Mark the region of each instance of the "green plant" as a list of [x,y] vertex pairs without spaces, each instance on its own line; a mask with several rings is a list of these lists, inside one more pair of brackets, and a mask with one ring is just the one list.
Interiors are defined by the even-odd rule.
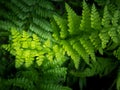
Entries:
[[[3,9],[0,13],[1,18],[0,19],[0,29],[4,35],[0,34],[1,37],[10,35],[9,40],[10,41],[0,47],[3,53],[3,54],[0,53],[1,60],[0,67],[1,68],[0,73],[0,84],[1,82],[0,88],[4,90],[6,89],[19,90],[72,90],[67,86],[73,87],[74,83],[79,83],[79,89],[83,90],[85,85],[87,85],[87,77],[91,77],[98,76],[101,78],[105,76],[109,76],[116,75],[116,80],[114,80],[113,85],[114,87],[116,83],[117,90],[120,90],[120,79],[119,68],[120,60],[119,62],[120,56],[120,45],[119,41],[120,37],[119,15],[119,11],[115,5],[111,4],[113,9],[110,9],[110,5],[104,3],[105,6],[103,10],[98,11],[95,4],[89,5],[83,0],[83,6],[82,15],[77,15],[68,4],[64,4],[67,12],[67,16],[61,17],[55,14],[53,6],[50,1],[36,0],[37,1],[29,0],[31,1],[23,0],[20,1],[16,0],[11,0],[10,3],[4,3],[7,1],[1,1],[1,6]],[[48,21],[50,16],[51,18],[54,13],[54,17],[51,21],[52,29],[50,25]],[[11,34],[4,31],[9,29]],[[6,14],[6,10],[8,10],[8,14]],[[9,66],[7,71],[6,66]],[[12,27],[16,27],[15,28],[10,29]],[[38,10],[38,5],[40,7]],[[49,10],[51,12],[46,12]],[[114,88],[113,86],[109,88]],[[7,41],[7,38],[4,40]],[[98,0],[94,0],[97,2]],[[3,48],[6,50],[2,50]],[[111,73],[115,72],[115,74]]]
[[[53,27],[53,35],[52,35],[59,45],[61,45],[61,48],[63,48],[67,54],[72,60],[77,70],[76,72],[72,71],[71,73],[75,76],[83,78],[84,77],[88,77],[96,75],[104,76],[105,75],[109,75],[115,68],[119,67],[119,50],[120,44],[119,42],[120,38],[119,27],[120,29],[119,22],[119,10],[115,10],[114,12],[116,13],[110,13],[110,12],[107,6],[107,4],[104,8],[102,18],[101,15],[97,10],[94,4],[93,4],[91,8],[87,5],[85,1],[83,1],[83,7],[82,16],[78,16],[70,7],[68,4],[65,5],[67,13],[67,19],[59,16],[54,16],[54,20],[51,23]],[[84,61],[86,63],[85,67],[80,63]],[[119,84],[117,84],[117,87],[119,87]],[[119,90],[119,88],[116,89]],[[117,83],[119,82],[118,80]]]
[[4,0],[0,2],[1,7],[0,12],[0,30],[6,31],[10,30],[11,27],[14,27],[20,30],[27,30],[31,32],[36,33],[40,37],[44,39],[46,39],[51,38],[51,34],[50,34],[52,30],[50,25],[49,22],[48,23],[50,16],[51,18],[53,14],[57,14],[55,13],[55,9],[54,6],[51,1],[47,0],[46,1],[42,0],[28,0],[30,1],[26,0],[9,0],[9,2],[8,4],[8,0]]
[[[45,42],[41,42],[37,35],[35,34],[31,34],[23,30],[21,31],[15,30],[17,29],[12,28],[11,30],[11,34],[9,37],[9,44],[3,45],[2,46],[5,50],[9,51],[11,55],[15,57],[15,68],[13,64],[13,67],[19,71],[14,72],[15,74],[7,77],[8,79],[2,76],[0,80],[0,82],[4,82],[1,86],[0,88],[4,89],[6,86],[7,88],[5,89],[10,89],[15,90],[17,89],[22,90],[44,90],[72,90],[68,87],[66,86],[62,86],[65,81],[67,73],[67,68],[62,65],[67,61],[67,57],[62,55],[64,53],[62,49],[57,45],[54,43],[50,42],[50,40],[46,40]],[[3,67],[5,68],[4,65]],[[13,60],[12,61],[13,63]]]

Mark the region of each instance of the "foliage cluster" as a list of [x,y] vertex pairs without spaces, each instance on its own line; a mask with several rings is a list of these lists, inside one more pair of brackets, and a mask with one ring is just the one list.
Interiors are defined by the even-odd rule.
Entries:
[[[106,89],[111,90],[115,89],[120,90],[120,44],[119,42],[120,38],[120,22],[119,24],[120,19],[119,15],[120,13],[118,5],[119,0],[114,1],[107,0],[103,1],[97,0],[82,0],[70,0],[70,2],[61,0],[10,0],[9,4],[6,0],[0,2],[0,7],[2,8],[0,12],[0,47],[1,52],[0,55],[1,60],[0,61],[0,89],[3,90],[11,90],[9,89],[16,90],[73,90],[77,85],[78,89],[75,88],[75,90],[83,90],[88,89],[87,86],[88,82],[88,78],[92,77],[96,77],[101,78],[108,77],[113,78],[107,88],[103,87],[98,90]],[[75,10],[75,11],[68,5],[69,3]],[[80,12],[78,9],[79,7],[83,9]],[[65,4],[65,8],[61,7]],[[96,88],[92,88],[89,90],[93,90]],[[53,4],[57,3],[57,5]]]

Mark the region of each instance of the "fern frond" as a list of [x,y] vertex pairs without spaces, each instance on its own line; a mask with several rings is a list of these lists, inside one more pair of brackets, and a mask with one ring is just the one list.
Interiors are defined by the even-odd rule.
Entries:
[[80,43],[82,44],[86,51],[90,56],[93,61],[96,61],[95,55],[94,48],[90,40],[89,39],[89,38],[82,36],[84,37],[80,38]]
[[47,1],[46,2],[41,0],[39,4],[40,7],[45,8],[49,10],[54,10],[54,8],[51,2]]
[[52,30],[52,29],[49,22],[44,19],[33,17],[33,22],[37,25],[39,26],[46,31],[51,32]]
[[72,90],[70,88],[58,85],[50,84],[46,84],[48,85],[41,85],[41,88],[39,89],[44,90]]
[[71,35],[78,34],[79,30],[80,21],[80,17],[77,15],[76,14],[71,8],[68,4],[65,4],[66,9],[68,16],[67,14],[68,21],[68,25],[69,29],[68,30]]
[[[54,46],[53,47],[53,51],[55,52],[55,56],[58,61],[63,61],[63,63],[66,59],[65,52],[63,49],[64,48],[59,47],[61,46],[56,45]],[[59,62],[59,64],[60,64],[60,63]]]
[[[24,12],[24,10],[19,9],[19,7],[16,5],[16,3],[13,3],[13,1],[11,3],[6,3],[6,8],[8,8],[9,7],[10,10],[10,13],[12,16],[15,16],[15,18],[19,18],[19,19],[25,20],[30,15],[26,14],[26,12]],[[18,1],[17,3],[19,3]],[[9,18],[10,20],[11,18]],[[15,15],[17,15],[15,16]],[[17,17],[16,17],[17,16]],[[14,20],[14,19],[13,20]]]
[[6,46],[2,45],[4,46],[2,47],[8,50],[9,50],[9,47],[7,46],[11,46],[10,49],[10,53],[16,56],[16,60],[15,65],[17,68],[23,65],[26,65],[24,66],[28,67],[32,65],[34,60],[35,60],[35,56],[36,58],[36,62],[39,67],[42,63],[44,59],[44,55],[45,51],[42,50],[44,49],[40,47],[41,44],[39,39],[37,35],[34,34],[30,36],[30,34],[26,33],[28,32],[22,31],[21,33],[15,29],[13,29],[15,28],[11,29],[11,35],[10,39],[11,43]]
[[112,19],[112,22],[113,26],[117,26],[118,25],[119,15],[119,10],[116,10]]
[[31,29],[29,30],[37,34],[42,38],[46,38],[45,39],[51,38],[51,34],[49,32],[45,32],[44,29],[43,29],[40,27],[34,24],[31,24],[29,29]]
[[74,50],[70,44],[70,43],[64,40],[62,42],[64,50],[67,52],[68,56],[70,56],[72,59],[74,63],[76,68],[80,67],[79,66],[79,61],[80,57],[78,53],[76,53],[78,52]]
[[7,31],[12,27],[16,27],[16,25],[15,24],[8,21],[4,22],[6,21],[1,21],[0,19],[0,29]]
[[[17,0],[11,0],[12,5],[13,3],[15,6],[17,2],[17,7],[21,9],[21,11],[28,12],[29,12],[29,6],[28,6],[24,3],[22,1],[20,2]],[[19,2],[19,3],[18,4],[18,2]],[[32,4],[33,4],[33,3],[32,2]]]
[[78,42],[77,42],[73,45],[73,49],[75,49],[84,60],[88,65],[90,61],[89,60],[89,55],[86,51],[84,47]]
[[40,78],[39,75],[38,71],[34,69],[29,69],[31,70],[19,71],[16,76],[19,77],[23,77],[28,79],[34,82],[38,81],[38,78]]
[[[54,80],[53,79],[53,83],[55,79],[56,82],[56,80],[60,81],[65,81],[67,72],[67,68],[63,67],[59,67],[51,69],[50,69],[44,72],[44,76],[47,80],[51,78],[49,77],[48,76],[52,76]],[[53,73],[54,73],[54,74],[53,75]],[[48,77],[48,78],[47,79],[47,77]],[[59,79],[60,79],[61,80],[59,80]],[[47,75],[47,76],[46,76],[46,75]]]
[[97,30],[101,29],[101,23],[99,14],[96,9],[95,5],[93,4],[91,11],[91,28],[92,28],[96,30],[97,28]]
[[110,26],[110,22],[111,18],[110,14],[109,14],[107,6],[105,6],[104,11],[103,17],[102,20],[102,25],[105,27],[109,27]]
[[59,34],[60,30],[59,27],[55,21],[56,20],[52,20],[51,23],[53,31],[52,37],[56,40],[59,40],[60,38],[60,32]]
[[51,16],[55,13],[52,11],[44,9],[46,8],[43,8],[36,10],[36,14],[41,17],[48,18],[49,17],[53,17]]
[[84,69],[86,70],[82,71],[75,71],[77,72],[72,71],[71,73],[76,76],[79,77],[90,77],[96,75],[104,76],[109,74],[110,73],[116,68],[117,64],[109,58],[102,58],[98,57],[96,62],[92,62],[89,66],[91,66]]
[[34,89],[34,85],[33,82],[32,82],[29,80],[25,78],[16,78],[14,79],[10,79],[7,81],[8,85],[10,85],[14,87],[18,87],[22,89],[30,90]]
[[117,33],[116,30],[116,28],[112,27],[114,28],[111,28],[108,32],[108,33],[113,41],[113,42],[118,43],[119,43],[119,38],[120,38]]
[[80,30],[84,30],[87,31],[91,28],[90,25],[91,27],[90,16],[90,10],[88,6],[85,1],[86,0],[83,0],[83,5],[82,18],[80,25]]
[[67,24],[67,20],[65,20],[59,17],[55,16],[54,15],[55,22],[56,20],[57,26],[58,24],[61,31],[60,32],[60,37],[63,39],[67,37],[68,35],[67,27],[68,29]]
[[[0,27],[1,28],[6,30],[10,30],[10,27],[16,27],[18,29],[24,29],[30,31],[30,32],[38,34],[41,38],[46,39],[47,37],[47,39],[51,37],[50,34],[51,36],[51,30],[52,32],[51,26],[48,21],[49,21],[49,18],[53,16],[54,13],[56,15],[54,11],[54,5],[49,1],[48,0],[44,1],[40,0],[33,1],[29,0],[31,1],[24,0],[18,1],[20,0],[12,0],[8,3],[6,3],[3,1],[4,3],[3,4],[6,9],[8,9],[8,12],[4,10],[2,10],[0,15],[1,17],[1,14],[4,19],[4,21],[0,19],[0,23],[2,23],[3,23],[3,25],[1,24]],[[46,7],[47,6],[49,7]]]
[[[49,70],[47,69],[52,68],[61,67],[63,65],[63,61],[54,59],[52,62],[47,62],[46,60],[46,63],[42,62],[45,63],[41,66],[46,70]],[[65,61],[64,60],[64,62],[65,62]]]
[[[70,7],[68,4],[65,5],[67,13],[67,18],[68,22],[64,19],[60,18],[62,17],[54,16],[54,22],[53,27],[55,28],[55,32],[53,29],[53,34],[55,39],[58,41],[56,41],[61,47],[61,45],[63,46],[62,48],[66,51],[68,56],[70,56],[74,63],[75,67],[78,67],[79,64],[78,63],[83,59],[88,65],[91,61],[89,60],[96,61],[96,53],[103,55],[105,50],[111,47],[115,49],[119,44],[118,39],[119,41],[120,29],[118,23],[119,19],[118,14],[119,10],[118,12],[117,10],[113,16],[110,14],[107,6],[105,6],[103,14],[103,15],[102,19],[101,16],[96,8],[94,4],[93,5],[91,9],[91,13],[90,14],[90,9],[85,1],[83,1],[83,9],[81,19],[80,18]],[[63,30],[66,35],[68,36],[64,38],[61,38],[60,34],[62,30]],[[118,44],[114,46],[113,43],[114,43]],[[69,34],[66,33],[68,32],[71,34]],[[68,24],[68,28],[67,26]],[[79,26],[79,30],[78,28]],[[77,30],[79,31],[76,31]]]
[[1,47],[8,51],[11,51],[11,46],[9,45],[2,45]]
[[99,49],[101,46],[101,41],[99,37],[99,33],[97,32],[92,32],[90,36],[89,37],[89,38],[94,46],[95,48]]
[[110,40],[110,36],[108,34],[108,30],[104,29],[99,33],[99,36],[102,42],[102,47],[103,49],[106,48],[107,44],[109,41]]
[[115,14],[115,11],[119,8],[117,7],[116,6],[116,5],[112,3],[109,2],[108,6],[107,4],[108,8],[112,14]]

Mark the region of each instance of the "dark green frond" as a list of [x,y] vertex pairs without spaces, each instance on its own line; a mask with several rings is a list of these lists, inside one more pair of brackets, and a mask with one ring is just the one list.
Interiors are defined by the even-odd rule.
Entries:
[[117,90],[120,90],[120,71],[118,71],[117,79],[116,84],[116,86]]
[[108,11],[108,7],[106,6],[105,5],[104,12],[102,20],[102,25],[105,27],[109,27],[110,25],[111,16],[110,15]]
[[20,89],[29,90],[33,90],[34,89],[34,85],[29,79],[23,78],[17,78],[13,79],[10,79],[6,82],[9,86],[10,84],[12,88],[12,86],[15,87],[19,87]]
[[49,22],[47,22],[51,19],[48,19],[54,15],[52,14],[56,15],[54,6],[49,0],[45,1],[41,0],[34,0],[36,1],[28,0],[30,1],[24,0],[20,0],[22,1],[16,0],[13,0],[9,1],[9,3],[5,3],[3,0],[3,4],[6,9],[8,9],[8,13],[7,11],[3,9],[0,13],[0,16],[2,16],[4,20],[0,19],[0,24],[1,22],[0,28],[4,30],[10,30],[10,27],[14,27],[18,29],[24,29],[30,31],[30,32],[38,34],[41,38],[46,39],[51,38],[51,33],[52,29],[50,28],[52,28]]
[[76,76],[79,77],[90,77],[96,75],[100,74],[98,75],[103,76],[104,76],[110,73],[111,71],[112,73],[112,69],[113,71],[116,67],[116,64],[118,63],[116,63],[112,60],[108,58],[109,59],[105,58],[100,58],[98,57],[96,62],[91,63],[90,65],[91,66],[87,68],[83,71],[80,71],[76,72],[78,71],[74,72],[72,71],[71,73]]
[[120,14],[119,10],[116,10],[112,19],[112,22],[113,26],[117,26],[118,25],[119,17],[119,12]]
[[47,84],[49,85],[41,85],[41,88],[39,89],[44,90],[72,90],[70,88],[61,86],[59,85],[51,84]]
[[67,27],[68,29],[67,24],[67,20],[65,20],[59,17],[55,16],[54,15],[55,22],[56,20],[57,26],[58,24],[61,31],[60,32],[60,37],[64,39],[65,38],[69,35],[68,34]]

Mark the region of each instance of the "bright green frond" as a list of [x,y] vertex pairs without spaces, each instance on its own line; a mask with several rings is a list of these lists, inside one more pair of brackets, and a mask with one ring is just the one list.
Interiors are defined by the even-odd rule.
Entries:
[[99,14],[96,9],[95,5],[93,4],[91,11],[91,28],[99,30],[101,29],[101,22]]
[[110,37],[108,34],[107,30],[102,30],[99,34],[99,36],[102,42],[100,43],[102,43],[102,47],[103,49],[106,48],[108,41],[109,43]]
[[74,45],[73,43],[73,47],[79,54],[84,60],[88,65],[90,61],[89,60],[89,55],[86,51],[84,47],[78,42],[77,41]]
[[91,42],[88,37],[82,37],[81,39],[80,37],[80,42],[85,49],[86,51],[90,56],[93,61],[96,61],[95,55],[94,48]]
[[80,17],[74,12],[68,4],[65,4],[66,9],[67,13],[68,21],[68,25],[69,29],[68,30],[71,35],[78,34],[79,30],[80,21]]
[[99,49],[101,46],[101,41],[99,37],[99,33],[98,32],[94,32],[90,34],[92,35],[89,36],[89,38],[96,49]]
[[85,1],[85,0],[83,2],[82,18],[80,25],[80,30],[85,30],[86,31],[90,30],[91,26],[90,15],[90,10],[86,2]]
[[78,52],[74,50],[70,44],[70,43],[64,40],[63,42],[62,40],[63,47],[66,52],[67,52],[68,56],[70,56],[72,59],[74,63],[76,68],[80,67],[79,66],[79,63],[80,57],[78,53],[76,53]]

